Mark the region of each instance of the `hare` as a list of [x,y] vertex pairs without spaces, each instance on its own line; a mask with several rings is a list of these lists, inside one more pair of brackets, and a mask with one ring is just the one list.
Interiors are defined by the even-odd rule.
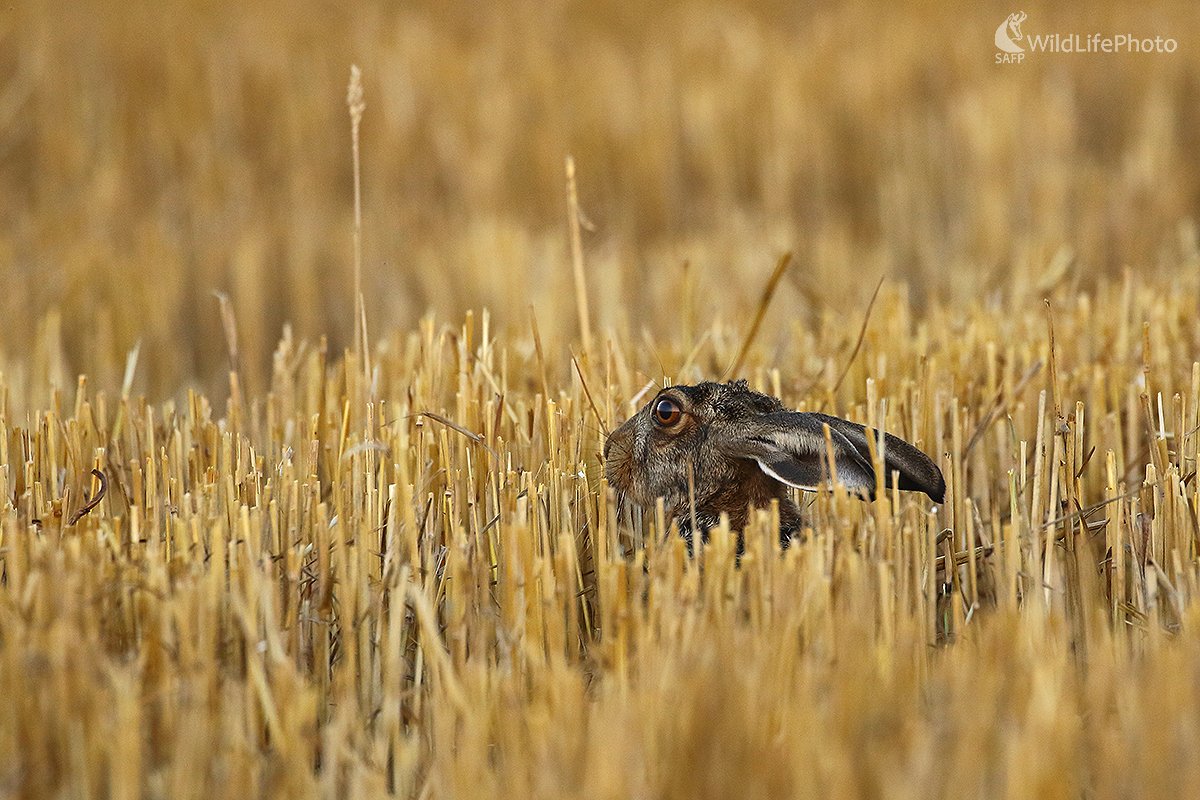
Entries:
[[[692,386],[681,385],[668,387],[608,436],[604,449],[606,474],[620,501],[651,509],[661,496],[667,513],[676,520],[682,535],[691,543],[693,522],[703,536],[719,523],[721,512],[728,513],[732,529],[741,530],[748,520],[751,507],[766,508],[773,498],[779,501],[781,543],[785,546],[800,529],[801,511],[788,492],[791,487],[812,491],[831,482],[824,426],[829,425],[837,482],[856,492],[871,498],[877,485],[867,441],[878,433],[849,421],[819,413],[790,411],[775,397],[750,390],[745,380],[726,383],[705,382]],[[940,470],[930,458],[909,443],[885,433],[885,486],[893,486],[893,473],[899,473],[899,489],[921,491],[942,503],[946,485]]]

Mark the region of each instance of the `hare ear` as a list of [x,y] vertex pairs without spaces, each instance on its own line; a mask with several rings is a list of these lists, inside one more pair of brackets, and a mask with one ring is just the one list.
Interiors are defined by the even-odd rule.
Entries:
[[[895,436],[885,433],[884,459],[885,485],[892,488],[894,472],[899,474],[898,489],[923,492],[939,503],[944,502],[945,482],[941,471],[927,455],[909,443]],[[850,421],[822,414],[811,413],[819,422],[829,424],[831,429],[840,433],[847,439],[869,465],[871,457],[868,437],[877,441],[878,432]]]
[[[764,472],[794,487],[811,491],[830,482],[824,426],[828,424],[838,480],[848,489],[873,498],[877,480],[870,459],[870,447],[867,436],[876,434],[859,424],[822,414],[807,412],[778,412],[762,416],[726,446],[729,455],[755,460]],[[923,452],[897,437],[885,433],[885,486],[892,486],[892,472],[899,472],[899,489],[922,491],[939,503],[944,500],[945,484],[940,470]]]
[[[752,426],[727,442],[724,450],[729,456],[754,460],[765,473],[788,485],[811,492],[831,483],[823,420],[814,419],[814,415],[797,412],[778,412],[761,416]],[[837,429],[830,425],[830,435],[838,481],[849,490],[870,495],[876,487],[873,469],[850,440]]]

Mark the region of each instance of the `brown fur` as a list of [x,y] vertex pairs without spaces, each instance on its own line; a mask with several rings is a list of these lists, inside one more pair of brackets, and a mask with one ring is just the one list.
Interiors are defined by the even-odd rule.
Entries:
[[[611,434],[604,447],[607,478],[621,500],[649,510],[661,496],[668,516],[676,520],[683,535],[691,541],[692,511],[689,499],[688,464],[692,467],[695,501],[695,524],[703,534],[717,525],[723,512],[729,515],[731,527],[740,531],[748,520],[751,508],[767,508],[773,498],[779,502],[781,539],[785,545],[801,526],[801,512],[792,498],[792,485],[811,489],[828,475],[824,426],[829,425],[839,480],[854,490],[870,495],[876,484],[867,453],[867,438],[878,434],[854,423],[823,415],[788,412],[777,398],[750,390],[744,380],[725,384],[707,382],[691,386],[668,387]],[[922,490],[940,502],[945,485],[940,472],[931,460],[908,443],[887,434],[885,450],[888,486],[893,470],[900,475],[900,488]],[[678,421],[666,426],[655,419],[654,410],[661,401],[672,403],[682,411]]]

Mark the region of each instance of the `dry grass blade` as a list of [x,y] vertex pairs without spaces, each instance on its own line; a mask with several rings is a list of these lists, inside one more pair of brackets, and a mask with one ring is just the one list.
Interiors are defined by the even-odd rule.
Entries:
[[361,71],[357,65],[351,65],[351,75],[347,92],[347,104],[351,119],[351,131],[354,207],[354,223],[353,250],[355,311],[354,332],[354,351],[364,369],[364,374],[369,381],[370,374],[365,303],[362,276],[362,214],[360,148],[360,128],[365,105]]
[[[240,373],[240,355],[236,319],[230,299],[227,294],[215,290],[211,293],[218,300],[222,324],[225,336],[230,362],[230,370],[235,373]],[[133,366],[127,366],[126,378],[123,390],[123,395],[127,395],[129,385],[132,379]],[[130,355],[129,365],[136,365],[137,353],[140,348],[135,348]]]
[[428,418],[450,428],[466,437],[474,443],[482,447],[486,450],[494,457],[499,459],[498,453],[485,442],[484,437],[438,414],[426,411],[418,412],[417,416]]
[[607,437],[610,430],[607,423],[601,415],[589,389],[587,383],[577,359],[572,354],[572,363],[579,377],[584,394],[593,413],[601,428],[602,433]]
[[[847,359],[842,371],[835,382],[829,394],[835,395],[844,381],[861,348],[875,303],[884,280],[885,276],[881,276],[870,299],[862,321],[854,347]],[[821,408],[825,407],[825,401],[823,401]]]
[[[991,407],[985,416],[980,422],[964,450],[963,459],[968,457],[983,435],[1004,408],[1006,400],[1002,387],[997,393]],[[1013,389],[1013,397],[1007,398],[1007,402],[1013,402],[1022,395],[1024,389],[1040,371],[1042,365],[1040,361],[1036,361],[1025,373]]]
[[531,329],[534,342],[539,371],[539,374],[544,402],[549,402],[551,398],[550,394],[549,383],[541,341],[535,313],[531,304],[529,310],[529,316]]
[[93,510],[103,499],[107,490],[107,481],[103,473],[97,469],[92,469],[90,474],[96,478],[99,483],[99,487],[94,496],[93,496],[68,519],[68,526],[73,526],[84,516]]
[[591,324],[581,234],[581,215],[578,197],[575,162],[573,156],[567,155],[565,162],[568,196],[568,215],[573,269],[580,334],[585,358],[591,351]]
[[757,335],[763,319],[778,285],[793,257],[792,252],[786,252],[779,259],[763,291],[755,314],[734,360],[725,371],[722,380],[738,373],[742,366],[745,358]]

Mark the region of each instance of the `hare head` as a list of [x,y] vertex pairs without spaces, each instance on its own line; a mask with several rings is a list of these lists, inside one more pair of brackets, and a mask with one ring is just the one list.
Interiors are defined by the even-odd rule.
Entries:
[[[693,518],[702,535],[718,524],[722,513],[728,513],[731,526],[738,531],[746,524],[752,507],[765,508],[773,498],[779,502],[782,541],[786,543],[800,527],[800,510],[790,496],[790,487],[809,490],[831,485],[834,473],[839,483],[858,493],[872,497],[877,484],[867,440],[879,434],[861,425],[819,413],[788,411],[777,398],[750,390],[745,380],[722,384],[713,382],[668,387],[608,436],[604,449],[607,479],[621,501],[650,509],[661,496],[668,515],[675,518],[683,535],[691,541]],[[899,474],[898,488],[922,491],[940,503],[946,490],[943,476],[932,460],[912,445],[885,433],[885,486],[893,486],[893,474]],[[824,426],[828,425],[835,470],[829,468]]]

